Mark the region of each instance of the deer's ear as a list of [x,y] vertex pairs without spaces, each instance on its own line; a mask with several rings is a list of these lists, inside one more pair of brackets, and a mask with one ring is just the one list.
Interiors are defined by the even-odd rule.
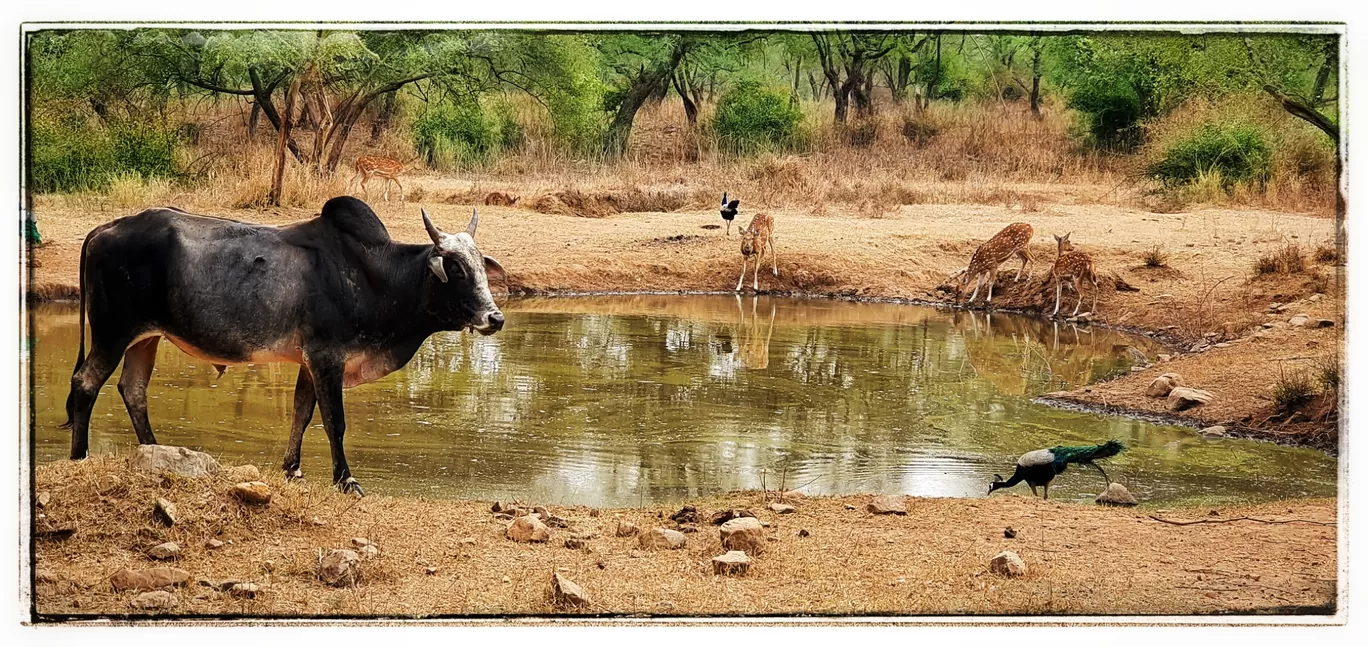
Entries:
[[1057,234],[1052,234],[1056,241],[1058,242],[1064,240]]

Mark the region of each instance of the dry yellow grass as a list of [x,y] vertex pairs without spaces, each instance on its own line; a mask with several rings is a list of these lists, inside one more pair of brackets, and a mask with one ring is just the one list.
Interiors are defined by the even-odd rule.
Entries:
[[[722,552],[716,528],[703,522],[682,550],[646,550],[612,532],[621,517],[645,529],[673,525],[667,518],[678,506],[594,511],[583,507],[552,508],[578,532],[595,535],[583,551],[562,547],[572,530],[555,528],[546,544],[518,544],[504,537],[504,523],[494,517],[487,502],[344,496],[321,484],[287,484],[270,472],[266,478],[276,495],[266,508],[246,508],[229,497],[227,477],[169,478],[129,471],[120,457],[100,457],[77,463],[60,461],[36,469],[37,491],[50,495],[36,529],[75,527],[69,540],[37,540],[35,565],[44,581],[35,588],[37,611],[52,618],[143,613],[129,606],[134,593],[114,593],[107,578],[120,569],[158,567],[144,552],[161,541],[176,541],[185,553],[174,565],[192,576],[169,615],[300,616],[456,616],[552,614],[649,615],[1082,614],[1331,613],[1336,603],[1336,509],[1333,500],[1282,502],[1245,508],[1156,510],[1100,508],[1001,495],[988,499],[910,499],[908,516],[876,516],[863,511],[869,496],[799,499],[795,515],[777,515],[765,508],[762,492],[735,493],[693,501],[702,513],[741,505],[769,523],[767,544],[745,577],[715,576],[709,560]],[[379,547],[380,557],[362,562],[362,583],[334,589],[315,578],[319,551],[350,547],[352,537],[364,537]],[[593,604],[580,610],[553,605],[547,594],[553,570],[583,585]],[[1020,553],[1031,572],[1013,580],[987,572],[988,560],[1004,549]],[[257,582],[263,590],[254,600],[234,598],[199,581]],[[150,514],[157,496],[176,502],[181,519],[170,529],[153,523]],[[1246,521],[1178,526],[1154,521],[1149,514],[1169,519],[1223,521],[1245,516],[1294,522],[1269,525]],[[210,537],[229,543],[216,550],[204,546]],[[1017,530],[1015,539],[1004,538],[1005,526]]]

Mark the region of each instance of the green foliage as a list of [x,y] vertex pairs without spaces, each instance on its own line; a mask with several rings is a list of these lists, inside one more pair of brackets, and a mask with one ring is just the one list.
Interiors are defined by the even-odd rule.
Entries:
[[718,103],[712,126],[722,144],[733,151],[751,153],[771,148],[791,145],[795,140],[802,118],[802,112],[790,104],[787,93],[768,89],[752,81],[742,81],[726,92]]
[[39,193],[70,192],[105,189],[114,177],[124,174],[136,174],[148,178],[172,178],[178,175],[176,156],[177,138],[152,124],[136,122],[117,122],[108,126],[95,125],[78,118],[58,121],[42,121],[33,124],[31,131],[31,190]]
[[[439,104],[416,119],[412,127],[412,132],[415,148],[433,167],[446,170],[485,163],[503,149],[507,124],[497,116],[486,115],[479,104],[474,102],[461,105]],[[510,133],[509,140],[520,135]]]
[[1160,159],[1150,164],[1147,170],[1150,176],[1170,186],[1194,182],[1204,175],[1217,172],[1223,187],[1227,189],[1236,184],[1245,182],[1262,183],[1267,179],[1270,170],[1272,150],[1260,128],[1246,124],[1226,124],[1206,123],[1189,135],[1172,143],[1164,150]]

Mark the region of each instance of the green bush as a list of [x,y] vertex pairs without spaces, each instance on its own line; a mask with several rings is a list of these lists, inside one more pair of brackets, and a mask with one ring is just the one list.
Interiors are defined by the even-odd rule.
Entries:
[[178,176],[179,168],[176,159],[177,135],[163,131],[151,124],[128,122],[111,124],[107,127],[91,124],[82,119],[65,119],[57,122],[36,122],[31,126],[30,189],[39,193],[71,192],[106,189],[114,177],[126,174],[136,174],[146,178],[172,178]]
[[1140,121],[1147,116],[1146,102],[1134,85],[1122,77],[1091,78],[1074,88],[1068,99],[1068,106],[1083,115],[1087,131],[1096,144],[1106,147],[1129,149],[1139,144],[1141,139]]
[[412,127],[412,134],[416,150],[435,168],[449,169],[487,162],[504,148],[506,132],[510,137],[521,138],[520,129],[516,133],[497,115],[487,116],[478,103],[473,102],[461,105],[439,104],[416,119]]
[[1191,183],[1214,171],[1218,173],[1223,189],[1238,183],[1251,182],[1262,183],[1268,178],[1273,151],[1259,128],[1245,124],[1221,124],[1207,123],[1186,137],[1177,140],[1165,147],[1159,159],[1149,165],[1147,171],[1151,176],[1167,185],[1175,185]]
[[717,106],[712,126],[721,144],[733,151],[749,153],[794,144],[802,118],[801,110],[791,104],[786,93],[768,89],[754,82],[741,82],[723,95]]

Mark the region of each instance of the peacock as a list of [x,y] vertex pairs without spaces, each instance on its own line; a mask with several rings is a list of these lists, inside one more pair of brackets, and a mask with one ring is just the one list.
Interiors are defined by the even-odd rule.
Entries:
[[738,212],[739,200],[732,200],[728,202],[727,197],[727,193],[723,193],[721,205],[721,217],[727,222],[727,232],[728,236],[730,232],[730,226]]
[[1090,466],[1098,470],[1110,486],[1111,481],[1102,468],[1093,461],[1114,456],[1126,449],[1123,444],[1115,440],[1110,440],[1103,444],[1088,446],[1058,446],[1048,449],[1035,450],[1022,455],[1017,462],[1015,471],[1011,478],[1004,481],[1000,475],[995,474],[995,479],[990,485],[988,494],[998,489],[1011,487],[1024,480],[1031,488],[1034,496],[1038,485],[1044,487],[1044,499],[1048,499],[1049,482],[1057,475],[1065,471],[1069,463],[1073,463]]

